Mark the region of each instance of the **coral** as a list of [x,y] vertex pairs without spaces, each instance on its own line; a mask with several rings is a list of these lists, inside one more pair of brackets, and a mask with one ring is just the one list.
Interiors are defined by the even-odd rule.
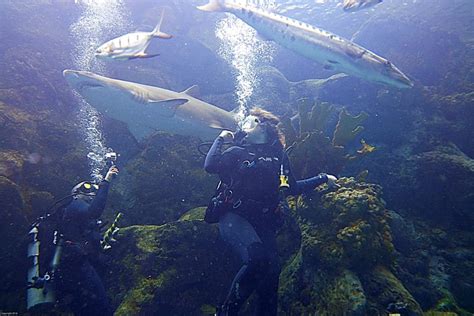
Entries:
[[338,122],[335,129],[332,140],[332,145],[340,147],[344,147],[356,137],[365,128],[361,124],[368,118],[368,114],[365,111],[355,116],[350,115],[344,108],[340,113]]
[[298,109],[300,121],[300,135],[316,131],[324,131],[327,124],[330,116],[334,111],[334,106],[326,102],[316,103],[318,102],[311,102],[308,98],[300,100]]
[[349,115],[344,108],[340,113],[339,121],[334,132],[333,141],[325,134],[326,127],[331,116],[334,112],[335,105],[325,102],[314,102],[307,98],[299,99],[298,108],[298,118],[299,128],[297,129],[292,119],[286,117],[282,119],[281,127],[285,135],[287,145],[291,146],[290,159],[292,163],[294,172],[297,177],[304,177],[313,176],[321,171],[337,174],[344,168],[348,161],[358,158],[375,151],[375,147],[368,144],[363,140],[361,140],[362,147],[353,155],[348,154],[344,146],[354,139],[364,128],[359,125],[369,116],[364,112],[355,117]]
[[[314,196],[305,198],[301,197],[290,199],[289,204],[301,230],[301,244],[299,252],[287,264],[283,270],[281,277],[280,293],[283,312],[295,314],[327,314],[332,315],[348,313],[352,315],[365,315],[366,308],[366,293],[358,280],[365,271],[370,271],[380,266],[391,266],[394,261],[394,250],[390,229],[388,225],[388,212],[381,197],[381,188],[376,185],[357,182],[351,178],[340,178],[337,183],[342,187],[334,191],[326,193],[319,198]],[[386,307],[381,305],[376,308],[383,312]],[[367,299],[370,304],[379,299]]]
[[347,162],[343,148],[339,148],[332,146],[328,137],[324,136],[322,132],[315,132],[307,134],[303,139],[296,142],[293,146],[289,154],[291,163],[295,176],[298,178],[310,177],[322,172],[326,172],[335,174],[339,173]]

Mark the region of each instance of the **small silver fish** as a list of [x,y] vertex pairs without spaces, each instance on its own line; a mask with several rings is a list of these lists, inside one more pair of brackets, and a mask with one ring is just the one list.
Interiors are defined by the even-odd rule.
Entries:
[[343,5],[343,10],[349,12],[353,12],[368,8],[382,2],[382,0],[344,0]]
[[148,47],[152,39],[156,37],[164,39],[168,39],[173,36],[160,31],[160,29],[163,19],[164,11],[159,22],[153,31],[149,32],[137,32],[129,33],[106,42],[97,49],[95,55],[98,58],[107,58],[123,60],[128,60],[138,58],[148,58],[157,56],[160,54],[147,54],[145,51]]

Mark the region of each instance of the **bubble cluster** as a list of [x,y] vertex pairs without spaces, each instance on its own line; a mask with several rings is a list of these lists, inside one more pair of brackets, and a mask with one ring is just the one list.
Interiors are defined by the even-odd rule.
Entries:
[[[121,0],[82,0],[75,3],[82,8],[83,12],[77,21],[71,25],[70,30],[71,35],[75,44],[72,54],[72,58],[75,69],[84,70],[102,73],[106,73],[106,67],[104,62],[95,58],[94,53],[97,47],[107,40],[113,37],[114,33],[125,30],[128,19],[125,13],[124,6]],[[108,150],[101,129],[101,124],[100,117],[96,109],[87,103],[80,95],[76,93],[76,100],[79,106],[78,117],[79,125],[90,152],[87,156],[89,160],[92,178],[98,180],[102,178],[101,173],[106,163],[104,159],[105,154]]]
[[[216,37],[220,40],[219,55],[231,65],[235,72],[236,78],[236,89],[235,93],[239,107],[238,116],[242,117],[245,116],[249,108],[248,103],[254,91],[258,88],[259,80],[257,72],[258,65],[262,63],[271,61],[274,50],[270,44],[258,39],[256,31],[233,15],[229,15],[217,22],[215,31]],[[265,7],[270,5],[271,1],[263,1],[259,7]]]

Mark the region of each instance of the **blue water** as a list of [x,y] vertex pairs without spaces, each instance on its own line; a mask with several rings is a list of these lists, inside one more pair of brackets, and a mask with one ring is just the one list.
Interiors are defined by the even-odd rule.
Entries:
[[[20,232],[57,197],[67,194],[71,184],[83,178],[101,179],[106,164],[105,153],[113,150],[121,153],[123,176],[106,217],[110,219],[114,210],[125,209],[130,215],[127,224],[162,224],[178,218],[188,209],[206,204],[215,183],[207,182],[207,187],[199,186],[207,178],[201,174],[202,158],[197,151],[188,152],[199,140],[177,136],[135,140],[123,122],[116,121],[99,112],[68,86],[62,74],[63,69],[86,70],[109,77],[180,91],[199,85],[200,99],[226,110],[235,110],[241,118],[254,106],[262,107],[282,117],[293,117],[298,111],[298,100],[304,97],[333,104],[337,111],[346,108],[353,116],[363,111],[369,114],[362,133],[346,149],[353,153],[359,148],[361,138],[378,149],[374,153],[347,166],[337,176],[355,176],[363,170],[369,169],[368,181],[382,186],[387,207],[397,211],[418,229],[417,241],[436,240],[438,232],[429,232],[431,225],[462,236],[458,244],[448,237],[428,252],[416,249],[413,262],[405,262],[410,255],[402,252],[401,266],[418,277],[445,259],[451,265],[453,284],[441,286],[426,274],[424,280],[439,291],[439,287],[451,291],[468,316],[474,309],[467,296],[473,294],[472,275],[464,284],[460,276],[472,266],[471,224],[473,224],[474,134],[472,124],[474,97],[474,5],[472,0],[386,0],[370,8],[352,13],[343,12],[340,0],[252,1],[262,8],[314,25],[348,39],[389,60],[414,82],[414,88],[402,90],[349,76],[329,83],[320,88],[310,87],[311,79],[327,79],[336,73],[273,42],[263,40],[256,31],[231,14],[202,12],[195,8],[205,0],[76,0],[5,0],[0,2],[0,127],[0,175],[17,186],[23,196],[10,203],[11,191],[0,191],[0,197],[6,201],[5,209],[18,202],[18,212],[4,212],[10,226],[1,227],[12,241],[6,244],[20,247],[21,239],[12,227],[18,224]],[[108,40],[133,31],[152,31],[164,10],[162,31],[174,36],[168,40],[154,39],[146,51],[160,54],[155,58],[124,61],[95,59],[94,50]],[[0,293],[0,311],[24,311],[23,301]],[[423,291],[413,290],[416,298],[425,311],[437,306],[436,294],[423,296]],[[26,266],[23,255],[8,247],[12,258],[1,270],[11,270],[15,265]],[[22,293],[21,277],[13,277],[2,290]],[[325,135],[330,138],[339,118],[336,112],[328,117]],[[143,179],[165,183],[161,190],[141,186]],[[409,285],[419,283],[399,271],[398,277]],[[435,253],[444,259],[421,263],[420,256],[433,257]],[[447,255],[449,242],[461,251]],[[150,211],[163,206],[163,213]],[[444,309],[459,312],[459,306]],[[200,178],[194,182],[188,179],[190,175]],[[13,152],[24,158],[17,161]]]

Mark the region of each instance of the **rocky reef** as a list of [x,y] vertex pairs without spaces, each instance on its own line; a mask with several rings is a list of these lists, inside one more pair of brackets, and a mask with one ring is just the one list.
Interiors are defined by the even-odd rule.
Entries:
[[391,306],[403,306],[405,312],[415,315],[421,315],[421,308],[397,277],[390,270],[395,261],[395,250],[392,240],[391,230],[388,221],[388,212],[381,197],[381,188],[375,185],[358,182],[351,178],[342,178],[337,182],[342,186],[335,191],[318,196],[294,199],[291,204],[302,234],[301,246],[297,254],[286,266],[282,273],[280,289],[282,301],[282,311],[286,314],[308,315],[312,314],[335,315],[343,314],[354,315],[378,315],[380,311],[390,311]]
[[218,236],[217,227],[211,226],[203,222],[202,219],[188,219],[172,222],[159,226],[130,226],[121,230],[117,238],[117,245],[111,248],[111,260],[106,280],[116,308],[115,315],[161,314],[186,315],[199,315],[203,306],[216,306],[224,297],[227,284],[222,281],[232,278],[232,273],[238,269],[231,254],[221,250],[225,248]]
[[[391,312],[406,315],[472,315],[474,291],[473,211],[474,195],[473,69],[472,42],[453,31],[448,23],[438,23],[436,28],[408,23],[403,27],[433,41],[433,46],[421,47],[417,56],[386,46],[386,35],[381,26],[393,21],[391,34],[402,47],[420,46],[415,37],[406,40],[396,26],[414,18],[408,13],[401,17],[391,13],[377,15],[357,31],[357,41],[375,43],[373,49],[384,52],[416,78],[416,86],[410,91],[400,91],[377,85],[370,85],[344,75],[319,72],[314,80],[315,65],[295,57],[283,49],[278,51],[272,66],[264,65],[257,70],[260,82],[252,102],[281,115],[294,173],[299,179],[326,171],[340,176],[337,190],[320,189],[309,195],[290,199],[291,213],[278,237],[280,257],[283,268],[280,284],[280,315],[383,315]],[[124,213],[116,243],[108,252],[108,264],[102,275],[117,315],[210,315],[218,303],[222,301],[237,266],[237,260],[219,239],[217,227],[203,223],[203,212],[218,180],[202,171],[203,157],[196,148],[200,140],[157,132],[138,144],[123,123],[102,116],[102,127],[107,144],[120,152],[119,167],[121,171],[112,188],[104,219],[112,220],[118,210]],[[26,235],[30,224],[56,200],[68,194],[74,184],[90,177],[82,128],[77,121],[76,103],[60,73],[71,65],[70,51],[74,44],[69,39],[68,27],[81,10],[68,4],[69,15],[58,21],[64,11],[52,1],[2,1],[0,5],[2,29],[0,55],[0,202],[2,248],[0,270],[4,278],[0,288],[0,311],[25,313]],[[232,68],[216,55],[219,46],[212,31],[218,16],[205,15],[191,7],[201,1],[171,1],[166,19],[169,33],[182,35],[163,50],[159,59],[118,64],[108,69],[113,76],[180,90],[197,83],[201,85],[202,98],[229,110],[236,106]],[[154,24],[162,8],[148,2],[137,4],[134,14],[144,11],[143,23]],[[453,6],[451,1],[438,1],[444,11]],[[445,21],[450,14],[435,14],[432,19]],[[453,29],[460,30],[468,25],[460,19]],[[251,301],[242,314],[250,314]],[[176,59],[194,61],[191,66]]]

